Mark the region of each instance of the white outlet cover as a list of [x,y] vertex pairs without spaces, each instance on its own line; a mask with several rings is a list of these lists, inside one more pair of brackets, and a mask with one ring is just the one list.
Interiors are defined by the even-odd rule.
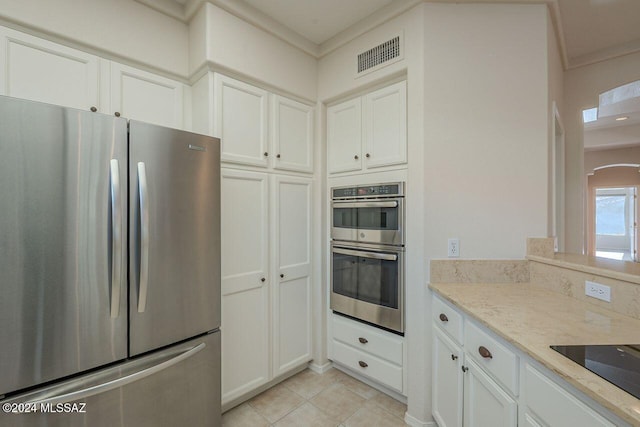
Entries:
[[608,302],[611,302],[611,291],[610,286],[605,285],[595,282],[589,281],[585,281],[585,295]]

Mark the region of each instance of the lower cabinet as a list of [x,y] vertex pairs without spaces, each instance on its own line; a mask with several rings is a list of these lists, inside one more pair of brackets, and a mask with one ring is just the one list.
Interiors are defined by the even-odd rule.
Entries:
[[512,426],[541,427],[564,427],[569,426],[592,427],[611,427],[625,423],[613,423],[593,409],[594,404],[588,404],[578,397],[578,393],[554,374],[536,366],[530,359],[477,323],[474,319],[464,315],[451,305],[434,295],[433,301],[432,406],[432,415],[439,427],[505,427]]
[[311,360],[311,205],[312,183],[310,179],[275,175],[223,168],[221,172],[222,306],[222,401],[223,405],[246,394],[277,377]]
[[405,382],[403,366],[404,354],[404,341],[402,337],[397,335],[332,313],[331,318],[333,335],[331,360],[400,394],[405,394],[404,386]]

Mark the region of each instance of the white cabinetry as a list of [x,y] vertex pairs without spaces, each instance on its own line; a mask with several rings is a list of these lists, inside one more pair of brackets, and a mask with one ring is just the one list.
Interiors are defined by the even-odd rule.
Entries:
[[503,426],[552,427],[578,426],[585,427],[611,427],[615,425],[591,408],[577,397],[578,392],[570,387],[559,385],[562,381],[553,374],[534,367],[529,358],[482,327],[474,320],[464,315],[434,294],[433,303],[433,365],[432,400],[433,416],[439,427]]
[[221,174],[222,228],[222,398],[224,404],[242,396],[278,376],[309,361],[311,357],[311,182],[308,178],[288,177],[223,168]]
[[110,65],[111,87],[109,92],[111,96],[110,101],[110,111],[120,114],[127,118],[179,129],[184,128],[183,112],[184,108],[183,96],[185,85],[176,81],[112,61]]
[[524,408],[521,415],[522,424],[534,426],[543,425],[553,427],[567,426],[572,425],[584,427],[613,427],[614,425],[586,405],[532,365],[527,363],[523,368],[522,376],[523,380],[523,396],[521,400]]
[[0,27],[0,94],[85,110],[91,110],[109,114],[116,113],[128,118],[175,128],[184,128],[183,111],[185,85],[173,80],[115,62],[106,60],[90,54],[10,29]]
[[332,361],[346,367],[351,370],[371,379],[399,393],[404,394],[404,342],[402,338],[389,332],[335,314],[331,314],[333,340],[332,341]]
[[[263,89],[220,74],[214,73],[213,82],[215,120],[212,134],[222,139],[222,160],[239,164],[300,172],[313,172],[313,107],[269,92]],[[269,127],[269,116],[271,120]]]
[[6,28],[0,27],[0,74],[1,94],[5,95],[85,110],[99,107],[99,57]]
[[406,82],[402,81],[351,100],[327,108],[328,173],[335,173],[364,170],[407,163]]
[[221,169],[221,227],[222,255],[221,259],[222,311],[222,401],[231,400],[269,381],[270,317],[269,266],[269,185],[267,174],[243,172]]

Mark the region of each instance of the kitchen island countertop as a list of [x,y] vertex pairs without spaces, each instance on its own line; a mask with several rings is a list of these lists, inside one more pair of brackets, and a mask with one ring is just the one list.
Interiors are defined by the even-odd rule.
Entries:
[[640,344],[640,320],[625,316],[528,283],[506,284],[478,283],[448,283],[444,284],[430,284],[429,288],[462,311],[553,372],[613,413],[632,425],[640,427],[640,400],[629,394],[551,349],[551,345],[608,344]]

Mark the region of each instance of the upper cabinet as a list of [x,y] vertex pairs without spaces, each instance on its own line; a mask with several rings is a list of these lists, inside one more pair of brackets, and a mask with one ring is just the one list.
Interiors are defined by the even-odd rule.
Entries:
[[183,83],[95,56],[84,52],[0,26],[0,94],[79,109],[95,111],[107,114],[117,114],[128,118],[175,128],[184,128],[184,92],[188,89]]
[[313,108],[307,105],[279,95],[272,94],[261,88],[215,73],[214,78],[214,136],[220,137],[222,142],[222,161],[245,165],[308,173],[313,172]]
[[184,84],[180,82],[114,62],[110,62],[111,87],[110,91],[110,110],[127,118],[174,128],[184,128],[183,111]]
[[407,163],[406,82],[402,81],[345,102],[331,106],[327,110],[328,168],[329,173],[350,172]]
[[99,107],[99,57],[6,28],[0,27],[0,74],[1,94],[26,99],[86,110]]

